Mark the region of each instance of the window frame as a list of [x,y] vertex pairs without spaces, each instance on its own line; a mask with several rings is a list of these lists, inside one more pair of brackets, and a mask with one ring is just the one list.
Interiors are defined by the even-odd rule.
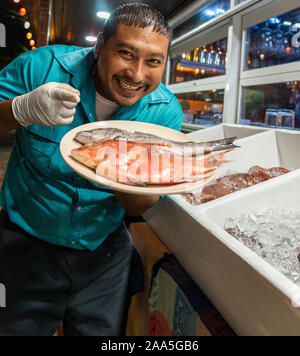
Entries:
[[[299,0],[289,0],[288,4],[283,0],[246,0],[240,4],[236,5],[237,0],[231,0],[231,6],[228,11],[200,26],[172,42],[166,68],[166,85],[170,91],[176,94],[224,88],[223,124],[239,124],[242,110],[243,91],[245,87],[258,85],[287,82],[292,80],[296,81],[300,80],[300,61],[257,69],[249,70],[244,70],[245,52],[245,41],[247,28],[264,21],[274,16],[277,16],[299,7]],[[211,43],[227,36],[227,52],[228,54],[226,74],[218,76],[173,84],[169,84],[170,72],[170,61],[180,53],[191,50],[202,45]],[[180,20],[177,16],[177,20],[172,22],[175,26],[179,24]],[[202,1],[196,2],[205,6],[209,1]],[[205,127],[198,125],[193,125],[197,130]],[[190,13],[190,18],[195,12],[195,6]],[[185,22],[187,18],[187,12],[183,12]],[[187,125],[183,124],[183,128]]]
[[271,66],[262,68],[247,70],[243,69],[246,58],[245,47],[247,29],[272,17],[277,16],[292,11],[292,10],[300,7],[299,0],[289,0],[288,3],[283,0],[277,0],[271,4],[263,1],[260,7],[255,8],[249,13],[244,14],[242,18],[242,42],[241,61],[240,72],[239,87],[238,104],[236,121],[237,125],[240,121],[243,105],[243,97],[244,89],[248,87],[271,84],[283,83],[291,81],[300,81],[300,57],[299,61]]

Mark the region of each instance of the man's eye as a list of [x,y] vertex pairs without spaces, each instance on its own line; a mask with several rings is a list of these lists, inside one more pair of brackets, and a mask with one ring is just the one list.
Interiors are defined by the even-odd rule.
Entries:
[[153,59],[149,60],[150,63],[154,65],[160,65],[161,63],[161,61],[157,59]]
[[119,52],[120,54],[128,57],[132,57],[132,54],[129,52],[125,50],[120,50]]

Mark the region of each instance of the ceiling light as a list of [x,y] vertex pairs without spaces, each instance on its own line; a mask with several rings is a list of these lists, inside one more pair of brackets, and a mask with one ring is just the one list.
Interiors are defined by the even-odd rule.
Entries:
[[97,15],[99,18],[106,19],[110,16],[110,13],[101,11],[97,12]]
[[86,41],[93,42],[95,42],[97,39],[97,37],[93,36],[87,36],[85,37]]
[[212,10],[206,10],[205,14],[206,12],[206,15],[210,16],[214,16],[215,14],[216,13]]

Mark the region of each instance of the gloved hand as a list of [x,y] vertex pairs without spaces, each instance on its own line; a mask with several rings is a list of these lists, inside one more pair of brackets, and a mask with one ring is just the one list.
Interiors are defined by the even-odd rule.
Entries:
[[12,108],[13,114],[17,122],[24,126],[28,126],[32,124],[35,124],[47,126],[58,126],[69,125],[73,120],[76,106],[80,100],[80,92],[67,84],[51,82],[43,85],[28,93],[14,98],[12,102]]

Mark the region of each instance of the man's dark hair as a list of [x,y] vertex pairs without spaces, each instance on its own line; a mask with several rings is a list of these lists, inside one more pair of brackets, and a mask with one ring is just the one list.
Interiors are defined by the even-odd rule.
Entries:
[[153,31],[164,35],[168,37],[171,43],[172,32],[167,22],[164,17],[159,11],[152,7],[148,5],[141,3],[127,3],[119,6],[111,13],[110,17],[106,20],[103,31],[103,35],[104,43],[106,43],[109,38],[115,34],[116,29],[119,24],[122,24],[130,26],[134,26],[142,28],[149,27],[153,27]]

